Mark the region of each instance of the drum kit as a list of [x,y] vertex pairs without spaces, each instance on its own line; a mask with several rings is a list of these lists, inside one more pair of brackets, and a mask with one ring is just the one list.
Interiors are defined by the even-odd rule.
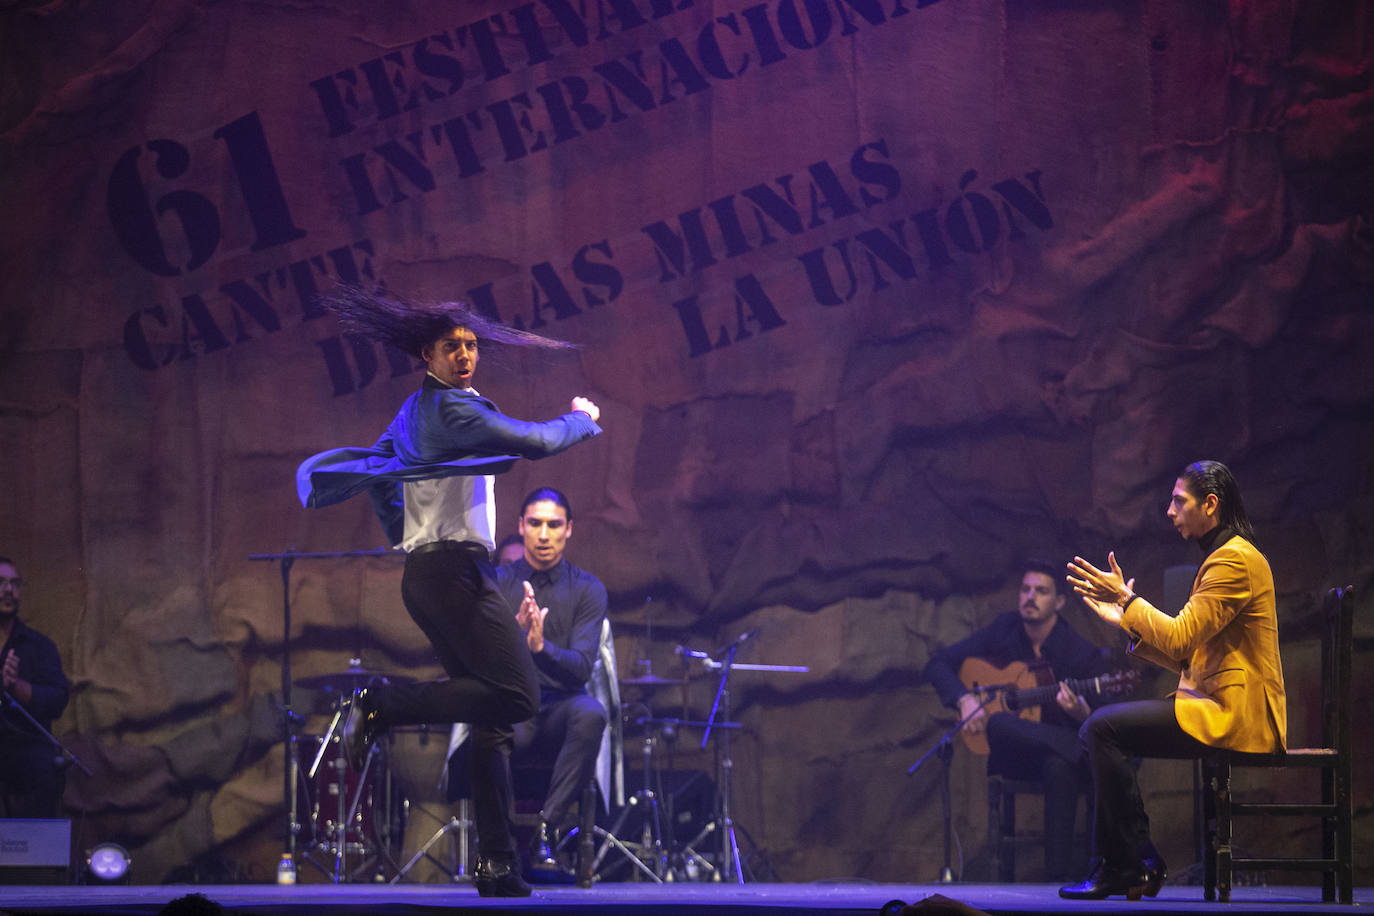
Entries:
[[[371,749],[364,768],[356,773],[347,765],[340,732],[347,699],[360,687],[407,682],[409,677],[369,669],[354,657],[344,671],[292,679],[290,666],[291,606],[291,569],[297,560],[396,556],[388,550],[308,553],[289,550],[281,554],[251,554],[249,558],[280,563],[283,597],[282,705],[284,733],[286,815],[285,851],[297,863],[310,863],[332,882],[402,880],[443,836],[456,835],[457,851],[444,871],[451,881],[467,880],[468,834],[471,824],[464,811],[448,820],[404,865],[398,863],[413,802],[435,809],[445,803],[435,784],[447,754],[447,726],[394,729]],[[719,674],[709,714],[705,719],[655,717],[647,703],[632,704],[635,714],[623,714],[624,724],[640,735],[640,788],[629,797],[609,828],[594,826],[596,845],[578,837],[578,846],[593,854],[593,880],[606,878],[628,864],[631,877],[661,883],[686,880],[746,882],[746,875],[732,815],[731,734],[742,726],[731,720],[729,681],[733,672],[807,672],[807,666],[736,663],[736,653],[759,632],[754,629],[711,653],[677,646],[683,676],[669,679],[654,675],[647,660],[639,663],[644,673],[617,681],[621,688],[649,696],[665,688],[680,687],[684,692],[692,679]],[[700,731],[702,751],[715,739],[715,788],[711,811],[694,837],[683,842],[664,827],[676,821],[659,782],[660,768],[653,758],[660,741],[672,746],[682,730]],[[292,686],[333,695],[333,719],[323,735],[297,735],[305,719],[292,708]],[[652,624],[645,609],[646,642],[652,641]],[[709,839],[715,850],[704,850]]]
[[394,855],[399,850],[408,802],[393,777],[384,743],[374,748],[361,772],[349,768],[342,746],[340,728],[346,700],[359,687],[406,682],[412,679],[367,669],[354,657],[345,671],[301,678],[294,682],[297,687],[325,692],[335,697],[332,722],[324,734],[295,736],[292,769],[297,773],[296,789],[290,799],[292,828],[298,861],[312,864],[335,883],[362,880],[374,880],[392,867]]
[[[664,679],[653,675],[645,662],[646,673],[638,678],[621,679],[622,686],[654,688],[685,684],[689,678],[719,674],[710,711],[705,720],[626,715],[626,724],[641,730],[642,788],[632,796],[608,831],[597,831],[602,840],[592,867],[598,875],[608,851],[614,848],[644,876],[656,882],[699,881],[745,883],[748,870],[741,855],[733,810],[731,735],[743,726],[731,719],[730,678],[734,671],[806,673],[809,667],[735,662],[736,654],[746,642],[759,634],[757,629],[742,634],[712,653],[679,646],[674,650],[685,666],[682,680]],[[682,729],[701,731],[699,749],[705,750],[715,738],[715,791],[712,809],[696,835],[684,841],[662,826],[679,822],[676,812],[661,810],[661,802],[670,803],[669,797],[655,788],[659,771],[652,756],[659,739],[667,740],[670,748]],[[622,842],[617,838],[637,813],[640,819],[637,843]],[[704,845],[713,838],[714,851]]]
[[[406,847],[420,841],[406,832],[411,815],[446,810],[437,775],[442,772],[448,741],[447,726],[394,729],[373,748],[362,771],[353,771],[346,763],[340,732],[347,699],[359,687],[408,682],[408,677],[367,668],[355,657],[344,671],[298,678],[294,686],[333,696],[333,717],[325,733],[296,736],[293,757],[296,789],[289,801],[298,864],[313,866],[327,880],[337,883],[416,880],[410,873],[423,857],[431,860],[449,881],[469,880],[469,818],[452,816],[413,856],[405,858]],[[730,720],[729,678],[732,670],[803,672],[805,667],[735,663],[732,657],[747,635],[716,654],[677,648],[686,663],[682,677],[666,678],[650,673],[618,680],[624,693],[649,699],[713,672],[720,674],[710,713],[705,719],[654,716],[647,702],[631,702],[622,710],[626,734],[637,735],[639,763],[629,781],[638,785],[608,827],[594,826],[592,880],[709,881],[744,883],[746,875],[732,814],[730,738],[742,725]],[[701,734],[700,749],[716,740],[715,803],[694,837],[684,839],[676,835],[672,795],[662,792],[662,767],[656,756],[689,732]],[[451,836],[456,845],[447,864],[434,859],[431,849],[443,836]],[[576,843],[576,830],[567,840]]]

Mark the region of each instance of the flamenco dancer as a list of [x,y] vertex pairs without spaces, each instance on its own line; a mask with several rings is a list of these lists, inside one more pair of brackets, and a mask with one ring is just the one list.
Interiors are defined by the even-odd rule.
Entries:
[[505,415],[472,387],[482,345],[492,344],[557,349],[572,346],[498,324],[462,303],[419,304],[347,288],[323,304],[340,319],[343,330],[388,344],[423,360],[428,368],[420,389],[408,398],[374,447],[333,449],[308,458],[297,471],[301,502],[310,509],[328,506],[367,491],[392,543],[406,552],[401,594],[407,611],[432,644],[448,677],[445,681],[361,688],[349,704],[341,738],[351,767],[361,770],[372,744],[390,726],[462,721],[472,723],[471,781],[480,854],[473,880],[481,896],[527,896],[531,891],[520,875],[510,823],[512,725],[536,715],[540,698],[536,671],[515,611],[497,588],[490,559],[495,528],[493,475],[508,470],[517,459],[549,457],[600,433],[598,406],[586,397],[572,397],[569,413],[545,422],[527,422]]

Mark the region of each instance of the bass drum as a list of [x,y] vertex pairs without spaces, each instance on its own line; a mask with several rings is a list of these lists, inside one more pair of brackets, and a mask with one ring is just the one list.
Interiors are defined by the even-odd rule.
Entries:
[[349,856],[375,854],[393,847],[402,829],[403,803],[388,776],[386,752],[372,754],[368,765],[361,774],[347,765],[340,737],[336,735],[321,749],[322,735],[307,735],[299,737],[300,782],[298,789],[298,807],[301,823],[298,841],[332,855],[340,852],[340,843]]

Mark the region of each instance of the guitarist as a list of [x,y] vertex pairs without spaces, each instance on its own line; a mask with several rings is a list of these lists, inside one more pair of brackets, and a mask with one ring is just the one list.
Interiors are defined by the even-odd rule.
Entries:
[[1091,777],[1077,735],[1079,727],[1092,711],[1087,701],[1061,681],[1054,703],[1045,703],[1038,722],[1011,712],[987,713],[979,707],[981,700],[957,674],[964,661],[973,657],[1000,668],[1019,661],[1034,666],[1047,664],[1055,679],[1087,679],[1106,672],[1107,662],[1102,652],[1076,632],[1060,614],[1066,602],[1065,584],[1055,565],[1034,560],[1026,562],[1020,582],[1017,611],[1007,611],[966,638],[934,653],[922,674],[934,687],[944,705],[958,710],[961,718],[972,717],[963,727],[974,734],[986,733],[989,749],[988,772],[1010,778],[1037,780],[1044,785],[1045,880],[1055,881],[1081,871],[1083,864],[1074,858],[1072,843],[1079,790]]

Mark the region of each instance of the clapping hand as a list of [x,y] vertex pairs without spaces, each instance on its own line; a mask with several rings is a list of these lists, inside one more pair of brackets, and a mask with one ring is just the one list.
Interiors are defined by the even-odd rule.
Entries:
[[6,655],[3,665],[3,688],[6,690],[11,690],[19,679],[19,659],[17,654],[12,648]]
[[516,620],[526,635],[527,645],[532,652],[541,652],[544,648],[543,625],[549,611],[548,607],[540,608],[534,594],[532,585],[526,580],[524,584],[524,597],[517,612]]

